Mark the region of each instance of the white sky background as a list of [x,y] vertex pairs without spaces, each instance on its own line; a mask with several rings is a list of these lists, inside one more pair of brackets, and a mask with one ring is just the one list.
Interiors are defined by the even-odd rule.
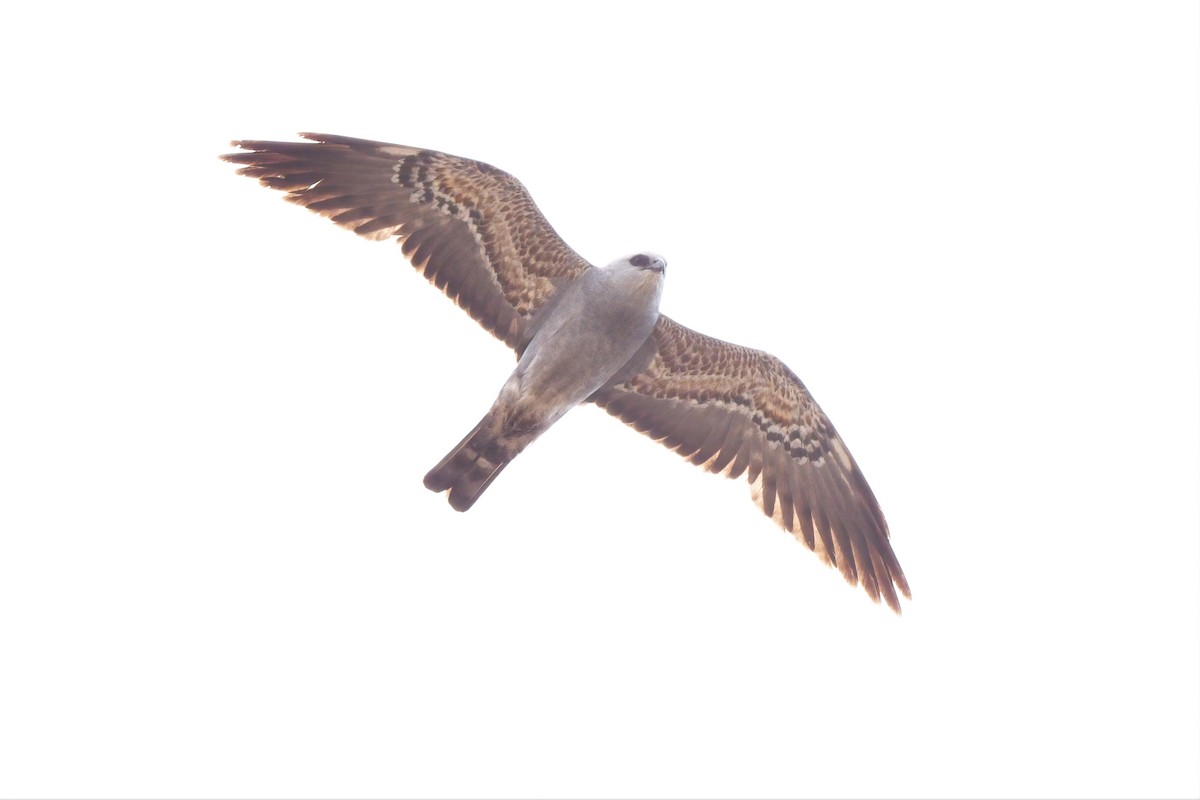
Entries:
[[[1002,3],[695,6],[484,7],[442,4],[9,10],[5,27],[5,252],[0,286],[0,796],[456,796],[1193,797],[1200,793],[1200,65],[1196,3]],[[663,310],[691,328],[776,353],[802,377],[847,440],[883,505],[914,596],[901,619],[871,602],[755,510],[746,485],[709,476],[593,407],[576,410],[519,458],[465,516],[422,487],[421,478],[482,416],[514,363],[506,351],[407,267],[395,245],[367,243],[259,187],[216,159],[232,138],[290,138],[304,129],[420,145],[482,159],[518,175],[565,240],[595,263],[647,248],[670,260]]]

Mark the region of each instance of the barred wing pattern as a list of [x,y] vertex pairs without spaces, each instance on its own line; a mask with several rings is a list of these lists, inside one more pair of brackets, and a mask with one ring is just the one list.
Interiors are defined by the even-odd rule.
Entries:
[[643,368],[604,387],[592,398],[609,412],[703,468],[738,479],[744,472],[763,511],[839,571],[852,586],[860,583],[874,601],[882,599],[897,613],[900,609],[897,591],[910,598],[908,585],[890,544],[887,524],[870,487],[837,432],[798,378],[778,359],[766,353],[716,340],[661,316],[642,358]]
[[577,276],[591,266],[561,240],[516,178],[487,164],[434,151],[340,136],[304,133],[309,142],[236,141],[231,144],[245,151],[226,155],[222,159],[242,166],[238,173],[258,179],[264,186],[286,192],[285,199],[322,215],[368,239],[379,240],[395,236],[402,242],[404,254],[427,278],[494,335],[519,350],[527,340],[531,316],[555,293],[555,280]]

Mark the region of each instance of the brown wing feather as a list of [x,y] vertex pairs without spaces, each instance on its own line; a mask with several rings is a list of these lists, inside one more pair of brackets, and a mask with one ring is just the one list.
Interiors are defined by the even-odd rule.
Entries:
[[285,193],[288,201],[304,206],[371,240],[397,237],[414,266],[488,330],[514,348],[521,348],[528,334],[529,320],[555,291],[554,279],[574,277],[590,266],[556,234],[519,180],[491,165],[434,151],[331,135],[305,133],[308,142],[235,141],[231,144],[243,151],[221,157],[242,167],[237,171]]
[[733,345],[702,335],[661,315],[652,335],[654,348],[645,367],[602,389],[593,399],[607,411],[710,471],[737,477],[746,471],[754,497],[766,514],[842,573],[850,584],[860,584],[877,603],[881,598],[899,614],[898,592],[910,598],[909,587],[890,544],[887,524],[871,489],[835,429],[798,378],[782,362],[767,353]]

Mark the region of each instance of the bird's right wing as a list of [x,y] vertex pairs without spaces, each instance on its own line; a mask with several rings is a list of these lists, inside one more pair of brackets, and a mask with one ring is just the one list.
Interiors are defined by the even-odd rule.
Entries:
[[755,498],[765,513],[841,572],[850,584],[860,584],[877,603],[881,597],[899,614],[898,592],[910,597],[908,584],[890,544],[888,525],[869,485],[837,432],[799,379],[778,359],[769,354],[713,339],[661,315],[649,340],[630,365],[591,398],[609,412],[707,470],[736,478],[746,473]]
[[242,151],[221,157],[240,166],[239,173],[259,180],[264,186],[286,192],[285,199],[332,219],[336,223],[370,239],[399,238],[405,254],[417,269],[489,331],[518,351],[527,342],[531,317],[555,293],[557,284],[578,275],[591,266],[557,235],[518,179],[487,164],[439,152],[339,136],[305,133],[306,142],[233,141]]

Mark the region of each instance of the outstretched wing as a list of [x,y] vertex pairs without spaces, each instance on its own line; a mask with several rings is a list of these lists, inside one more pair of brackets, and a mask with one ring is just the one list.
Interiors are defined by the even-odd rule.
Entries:
[[745,473],[764,512],[840,571],[850,584],[861,584],[875,602],[882,598],[899,614],[897,590],[910,598],[908,585],[890,544],[888,526],[870,488],[839,435],[799,379],[778,359],[766,353],[715,340],[661,316],[638,361],[591,398],[609,412],[706,469],[735,478]]
[[258,179],[264,186],[287,192],[285,199],[322,215],[366,238],[377,240],[396,236],[413,265],[484,327],[515,349],[524,346],[531,316],[555,293],[555,280],[577,276],[591,266],[556,234],[518,179],[487,164],[434,151],[332,135],[303,133],[308,142],[234,141],[232,145],[244,151],[221,156],[225,160],[242,166],[238,173]]

